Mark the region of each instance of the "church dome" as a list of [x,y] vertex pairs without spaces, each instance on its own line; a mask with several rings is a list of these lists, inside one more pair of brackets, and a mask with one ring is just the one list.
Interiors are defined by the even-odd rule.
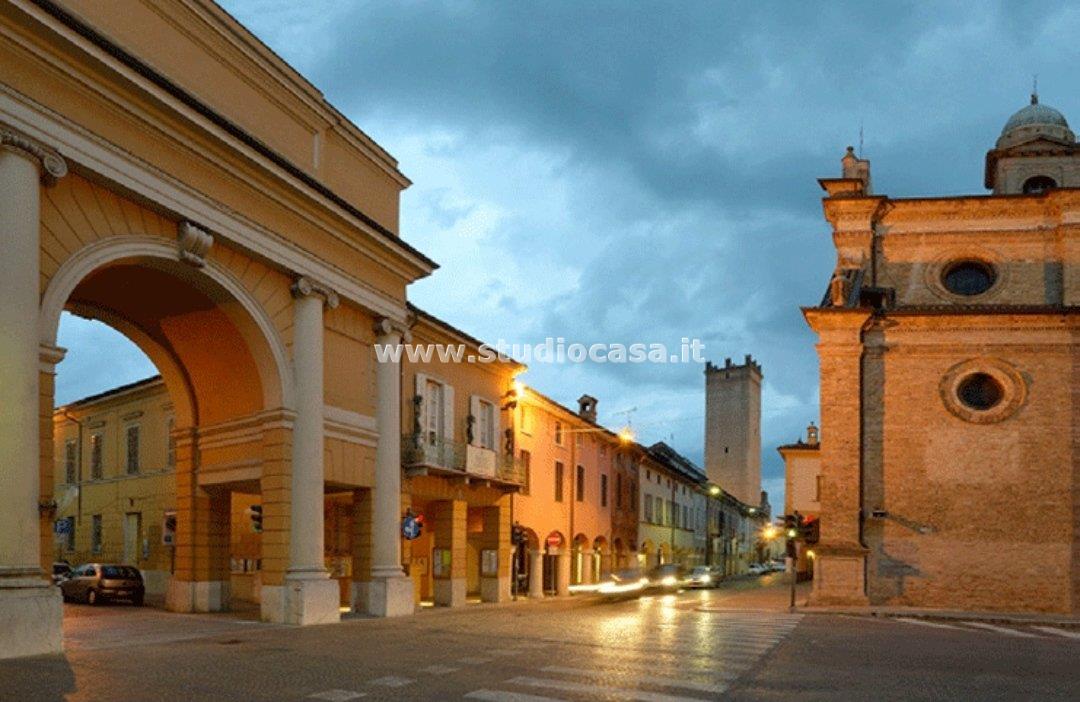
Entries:
[[1039,103],[1037,95],[1033,94],[1030,104],[1013,114],[1006,123],[998,140],[998,148],[1009,146],[1043,137],[1059,141],[1075,142],[1075,138],[1063,114],[1052,107]]

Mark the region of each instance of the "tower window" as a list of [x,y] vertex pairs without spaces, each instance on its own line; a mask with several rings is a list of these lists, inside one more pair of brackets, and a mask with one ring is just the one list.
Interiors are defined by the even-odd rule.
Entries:
[[969,408],[980,411],[985,411],[993,408],[1002,401],[1004,394],[1004,389],[999,381],[989,374],[978,372],[970,375],[961,381],[957,388],[957,394],[962,403]]
[[1039,194],[1057,187],[1056,181],[1052,178],[1040,175],[1029,178],[1023,183],[1022,190],[1023,194]]
[[996,280],[996,273],[991,266],[981,261],[973,260],[965,260],[953,264],[947,267],[943,275],[942,283],[947,290],[955,294],[965,296],[974,296],[984,293],[992,287]]

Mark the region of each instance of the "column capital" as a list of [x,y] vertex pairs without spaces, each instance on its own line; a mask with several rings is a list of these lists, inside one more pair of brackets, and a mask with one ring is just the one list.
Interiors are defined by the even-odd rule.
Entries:
[[40,367],[43,372],[52,373],[55,371],[55,365],[61,362],[66,357],[67,349],[56,346],[44,344],[39,344],[39,355]]
[[331,309],[335,309],[341,303],[338,294],[330,287],[317,282],[306,276],[299,276],[290,288],[294,298],[301,298],[315,295],[322,297],[326,306]]
[[395,334],[400,335],[401,341],[407,343],[411,343],[411,331],[407,325],[387,317],[377,317],[372,328],[377,338]]
[[39,168],[43,184],[50,186],[67,174],[68,170],[66,162],[58,152],[23,134],[7,126],[0,126],[0,146],[19,153],[35,161]]

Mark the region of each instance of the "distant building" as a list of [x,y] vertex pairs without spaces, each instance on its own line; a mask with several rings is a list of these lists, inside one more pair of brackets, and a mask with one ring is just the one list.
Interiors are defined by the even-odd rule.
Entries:
[[[784,513],[788,515],[797,513],[809,521],[816,520],[820,515],[821,475],[820,453],[821,448],[818,428],[811,422],[807,429],[805,441],[801,436],[796,442],[779,446],[778,450],[785,463],[785,498]],[[798,572],[809,575],[812,571],[812,564],[807,556],[808,545],[800,541],[797,545],[796,564]]]
[[748,354],[743,364],[733,364],[729,357],[722,367],[707,363],[705,371],[706,383],[705,459],[707,478],[746,505],[756,505],[760,499],[761,483],[761,366]]
[[842,160],[842,177],[820,180],[838,261],[822,301],[803,312],[819,341],[821,423],[820,543],[816,547],[813,601],[819,604],[912,606],[968,610],[1026,610],[1076,614],[1080,609],[1080,493],[1076,490],[1080,417],[1078,330],[1080,326],[1080,148],[1064,116],[1032,96],[1031,103],[1011,116],[986,158],[985,184],[991,195],[896,199],[871,192],[868,162],[849,150]]

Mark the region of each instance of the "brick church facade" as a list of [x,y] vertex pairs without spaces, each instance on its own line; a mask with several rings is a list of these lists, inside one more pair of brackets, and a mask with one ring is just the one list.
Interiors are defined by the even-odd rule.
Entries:
[[1080,373],[1080,148],[1063,115],[1033,99],[1010,119],[986,160],[986,195],[894,199],[871,191],[870,164],[849,150],[842,160],[842,178],[822,179],[825,216],[831,226],[838,264],[821,303],[803,310],[818,339],[821,381],[821,523],[812,600],[816,604],[900,606],[972,610],[1080,612]]

